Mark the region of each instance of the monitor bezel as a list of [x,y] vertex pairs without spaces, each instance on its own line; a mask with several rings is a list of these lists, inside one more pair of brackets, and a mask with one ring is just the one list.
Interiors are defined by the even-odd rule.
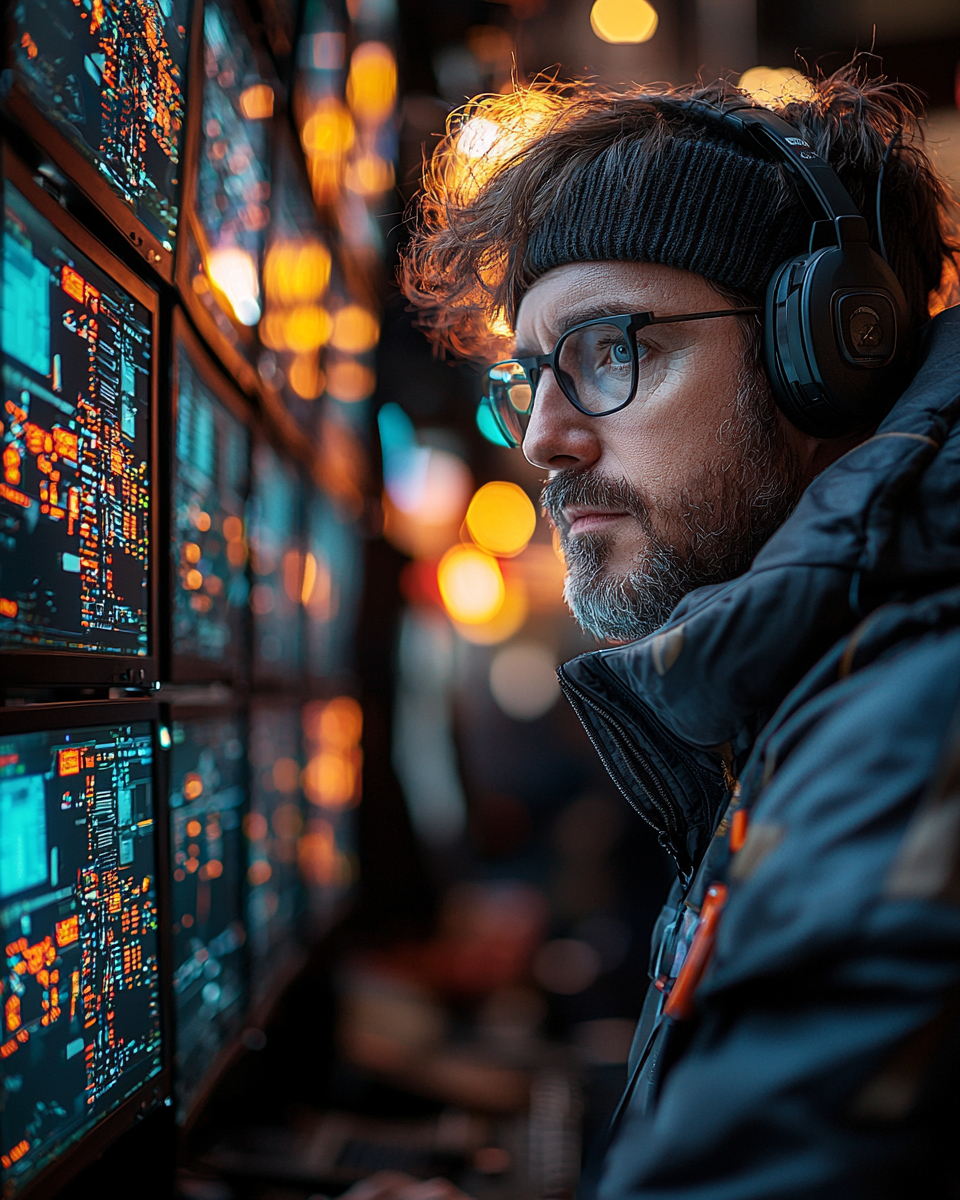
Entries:
[[[178,348],[182,343],[200,377],[230,414],[243,423],[250,437],[247,466],[247,490],[244,499],[244,510],[248,501],[252,466],[252,449],[258,430],[254,410],[238,387],[222,370],[194,330],[182,309],[174,306],[170,332],[169,409],[161,426],[162,489],[167,501],[160,516],[161,545],[173,544],[172,487],[176,470],[176,426],[179,398]],[[238,684],[246,681],[246,654],[252,631],[252,615],[247,607],[244,618],[243,645],[237,661],[214,663],[200,657],[176,654],[173,647],[172,622],[176,576],[171,552],[165,549],[159,573],[161,582],[161,627],[163,631],[160,659],[163,679],[175,684],[222,682]],[[249,579],[249,560],[245,569]]]
[[165,868],[169,860],[165,759],[158,735],[161,717],[159,704],[150,698],[108,702],[92,701],[0,707],[0,736],[114,725],[149,721],[153,740],[153,784],[158,921],[159,995],[161,1030],[161,1071],[142,1084],[139,1090],[106,1115],[60,1158],[49,1164],[17,1193],[18,1200],[53,1200],[69,1181],[103,1154],[119,1137],[149,1114],[172,1103],[172,1039],[171,1010],[172,980],[169,938],[164,936],[169,924],[169,894]]
[[[243,949],[243,967],[245,994],[241,1018],[236,1032],[225,1040],[194,1090],[181,1121],[175,1114],[176,1123],[182,1134],[186,1134],[195,1123],[217,1086],[231,1066],[244,1051],[243,1033],[251,1015],[251,976],[249,950],[246,940]],[[186,691],[182,699],[173,698],[161,704],[162,719],[171,725],[175,721],[233,716],[243,724],[245,741],[244,748],[245,791],[242,809],[244,818],[249,811],[250,789],[250,773],[246,739],[249,727],[247,702],[237,695],[227,699],[218,696],[209,703],[204,703],[192,690]],[[177,1104],[175,1089],[177,1079],[172,1065],[176,1042],[176,1003],[171,998],[170,1013],[172,1031],[171,1050],[171,1085],[174,1089],[174,1106]],[[246,870],[240,892],[240,913],[246,933]],[[169,781],[165,795],[167,843],[170,847]],[[171,919],[167,924],[172,972],[172,906]],[[172,889],[169,878],[173,868],[172,856],[168,861],[167,886]],[[246,834],[242,845],[246,848]]]
[[158,422],[160,330],[159,326],[160,300],[158,292],[117,259],[36,183],[27,167],[8,147],[3,146],[3,175],[58,233],[147,309],[151,317],[153,344],[153,369],[151,373],[148,459],[150,470],[152,500],[149,524],[151,547],[147,563],[148,655],[106,654],[101,651],[79,652],[53,649],[23,648],[0,649],[0,664],[9,665],[4,686],[59,685],[69,684],[147,686],[158,680],[159,640],[157,563],[158,557]]
[[[263,385],[256,364],[261,348],[256,326],[248,327],[236,325],[239,338],[250,350],[250,359],[241,353],[219,330],[213,318],[194,290],[189,272],[188,234],[203,248],[204,235],[196,211],[195,194],[202,138],[203,93],[205,80],[203,20],[201,15],[197,29],[197,51],[191,58],[190,98],[196,98],[188,112],[187,169],[182,175],[181,227],[176,245],[174,279],[181,301],[200,334],[243,392],[258,399]],[[274,113],[266,121],[271,130],[275,126],[278,110],[283,109],[285,93],[274,64],[253,21],[243,5],[234,0],[221,0],[229,8],[248,39],[263,80],[269,81],[274,90]],[[273,151],[271,143],[269,154],[272,185]],[[201,14],[206,0],[194,0]],[[260,270],[262,284],[262,262]]]
[[[96,169],[54,124],[36,107],[24,85],[15,79],[2,103],[6,112],[27,135],[52,161],[55,166],[106,216],[125,242],[167,283],[173,283],[177,248],[183,228],[183,196],[185,192],[185,172],[180,170],[177,235],[173,250],[169,251],[100,175]],[[184,77],[184,101],[186,116],[181,132],[181,166],[188,164],[190,113],[197,98],[193,89],[195,77],[194,60],[201,57],[197,40],[198,30],[202,32],[202,0],[193,0]],[[10,45],[13,34],[12,10],[4,23],[5,44]]]

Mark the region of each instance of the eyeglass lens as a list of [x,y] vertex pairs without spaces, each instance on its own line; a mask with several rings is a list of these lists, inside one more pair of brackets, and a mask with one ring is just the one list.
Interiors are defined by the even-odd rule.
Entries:
[[636,355],[632,353],[628,335],[615,325],[592,324],[568,334],[561,342],[558,363],[560,375],[558,381],[565,392],[582,409],[593,414],[601,414],[618,408],[630,399],[634,390]]
[[[632,353],[628,335],[615,325],[595,324],[570,332],[560,342],[557,363],[557,381],[567,396],[584,411],[598,415],[615,410],[629,401],[635,388],[636,358]],[[522,442],[533,406],[538,370],[533,380],[519,361],[496,364],[489,372],[490,400],[504,431],[518,445]]]

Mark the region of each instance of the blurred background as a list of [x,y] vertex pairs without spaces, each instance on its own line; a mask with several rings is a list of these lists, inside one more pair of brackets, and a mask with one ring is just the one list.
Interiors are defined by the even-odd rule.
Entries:
[[[504,446],[478,410],[479,378],[472,368],[436,359],[395,287],[395,273],[423,163],[459,105],[481,93],[509,93],[544,72],[562,79],[589,76],[617,85],[726,75],[762,100],[806,91],[810,74],[833,71],[859,51],[873,51],[867,69],[909,82],[925,97],[930,145],[944,175],[960,187],[960,8],[949,0],[814,0],[797,6],[767,0],[350,0],[306,0],[292,46],[294,105],[316,204],[333,218],[376,321],[355,334],[357,355],[334,335],[320,355],[319,370],[361,392],[370,478],[383,484],[366,497],[362,600],[356,614],[355,674],[364,717],[362,799],[355,810],[358,877],[349,908],[273,1017],[264,1054],[246,1059],[233,1095],[267,1087],[284,1097],[289,1123],[254,1133],[229,1103],[211,1106],[200,1126],[197,1155],[179,1183],[184,1195],[245,1194],[252,1177],[284,1177],[291,1197],[322,1183],[328,1193],[379,1168],[446,1175],[476,1196],[571,1195],[582,1157],[613,1109],[625,1079],[625,1061],[647,981],[646,944],[672,875],[653,835],[613,788],[555,681],[556,665],[597,645],[574,624],[562,602],[563,562],[537,503],[542,474]],[[314,1068],[290,1091],[287,1067],[303,1050],[301,1030],[323,1000]],[[483,160],[497,134],[478,128],[461,136],[462,155]]]
[[[450,117],[471,97],[525,88],[540,74],[622,85],[726,76],[762,102],[808,91],[810,78],[869,50],[865,69],[913,84],[925,102],[930,150],[943,175],[960,191],[960,4],[953,0],[365,0],[210,0],[192,24],[203,116],[189,117],[187,191],[170,285],[180,457],[172,470],[171,666],[162,690],[173,728],[176,886],[228,877],[200,845],[201,820],[220,837],[220,817],[192,811],[216,754],[218,779],[236,778],[234,829],[244,893],[233,950],[247,939],[243,1002],[208,982],[190,1017],[196,1041],[180,1057],[177,1195],[196,1200],[298,1200],[337,1193],[381,1168],[448,1177],[480,1200],[572,1196],[586,1151],[616,1105],[646,982],[648,937],[672,878],[654,835],[614,789],[556,683],[556,665],[598,645],[575,626],[562,601],[563,560],[537,502],[543,474],[502,443],[481,412],[478,372],[434,356],[395,285],[422,165],[453,120],[461,158],[474,174],[512,143],[484,116]],[[250,435],[249,478],[196,483],[183,464],[201,457],[184,422],[189,407],[226,438]],[[234,597],[252,634],[212,625],[221,597]],[[112,246],[111,216],[78,206],[83,221]],[[28,29],[16,42],[26,80],[38,50]],[[200,721],[211,705],[223,708],[222,728]]]
[[[556,665],[597,645],[577,628],[562,603],[563,562],[537,503],[542,474],[503,446],[478,409],[479,382],[472,368],[436,359],[395,287],[395,273],[422,167],[459,105],[481,93],[504,93],[526,85],[542,72],[561,79],[589,76],[617,85],[726,76],[762,100],[806,92],[809,78],[871,50],[867,70],[911,83],[925,100],[930,148],[944,175],[960,189],[960,8],[950,0],[811,0],[799,6],[760,0],[399,0],[351,0],[348,6],[307,0],[297,44],[297,112],[317,203],[338,204],[344,236],[362,238],[380,335],[369,364],[377,379],[369,404],[371,472],[382,479],[381,508],[368,531],[356,661],[364,715],[363,799],[357,810],[360,876],[351,912],[326,943],[315,980],[323,978],[337,1030],[323,1067],[324,1085],[304,1089],[314,1131],[320,1110],[351,1111],[374,1123],[355,1136],[357,1162],[338,1176],[343,1184],[378,1167],[447,1175],[476,1196],[567,1195],[575,1188],[582,1155],[610,1114],[625,1080],[625,1061],[647,981],[647,942],[671,874],[652,834],[611,785],[555,681]],[[396,58],[397,100],[368,119],[360,101],[360,62],[380,63],[357,42],[375,11],[380,38]],[[460,135],[463,156],[482,159],[497,135],[478,128]],[[352,141],[340,176],[325,155],[338,136]],[[336,135],[332,122],[350,110],[356,134]],[[226,1164],[222,1145],[205,1164]],[[255,1158],[234,1155],[234,1172]]]

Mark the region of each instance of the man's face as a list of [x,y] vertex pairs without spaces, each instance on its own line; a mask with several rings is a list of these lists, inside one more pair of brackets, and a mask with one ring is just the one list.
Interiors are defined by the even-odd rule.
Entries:
[[[640,332],[641,380],[636,399],[620,412],[598,417],[583,415],[566,399],[549,369],[542,374],[523,448],[528,461],[551,471],[542,500],[559,532],[568,565],[566,600],[583,626],[599,636],[620,640],[643,636],[662,624],[681,597],[697,586],[723,581],[744,571],[759,548],[787,516],[817,468],[819,443],[791,427],[774,408],[764,376],[747,353],[749,318],[727,317],[644,329]],[[661,315],[705,312],[734,307],[698,275],[665,266],[614,262],[573,264],[549,271],[524,296],[517,319],[517,354],[548,353],[571,325],[600,316],[646,311]]]

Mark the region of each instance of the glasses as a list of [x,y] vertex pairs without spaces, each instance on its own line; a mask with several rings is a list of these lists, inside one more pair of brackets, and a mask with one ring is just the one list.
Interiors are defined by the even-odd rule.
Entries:
[[650,312],[599,318],[576,325],[562,335],[551,353],[507,360],[494,364],[486,373],[487,388],[482,402],[492,414],[498,429],[509,445],[516,448],[521,445],[532,414],[537,389],[544,369],[550,367],[563,394],[579,412],[592,417],[612,414],[622,409],[636,398],[641,379],[641,354],[636,335],[647,326],[760,313],[759,307],[741,307],[727,310],[659,317]]

